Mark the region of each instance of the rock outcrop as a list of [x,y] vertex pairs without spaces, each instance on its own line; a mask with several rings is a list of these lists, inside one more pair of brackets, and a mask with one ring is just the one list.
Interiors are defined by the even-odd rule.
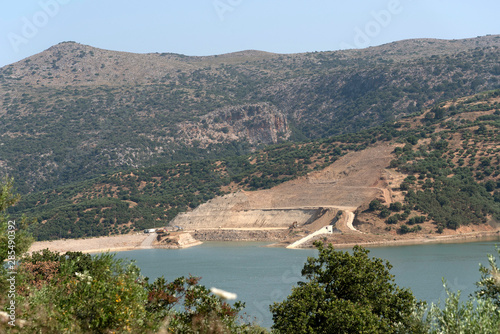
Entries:
[[155,248],[161,248],[174,249],[187,248],[195,246],[202,244],[202,242],[196,239],[189,233],[175,233],[170,235],[164,236],[159,236],[157,242],[152,246]]
[[180,130],[180,139],[191,144],[195,141],[202,147],[210,144],[234,141],[246,141],[251,144],[273,144],[279,141],[288,139],[291,135],[286,114],[274,106],[267,103],[256,103],[258,104],[243,105],[226,107],[216,110],[201,117],[201,121],[185,122],[179,125]]

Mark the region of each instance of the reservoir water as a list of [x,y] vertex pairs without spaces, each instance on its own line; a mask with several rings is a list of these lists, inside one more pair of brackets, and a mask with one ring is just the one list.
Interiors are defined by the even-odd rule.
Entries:
[[[135,260],[144,275],[153,279],[163,275],[168,280],[190,275],[202,277],[200,283],[208,288],[215,287],[238,294],[238,299],[246,303],[245,313],[252,319],[264,327],[270,327],[273,321],[268,306],[274,302],[281,301],[291,292],[292,286],[302,279],[300,272],[308,256],[316,256],[317,251],[310,249],[289,249],[264,247],[268,243],[250,242],[241,243],[233,242],[208,242],[196,247],[178,250],[157,249],[139,250],[117,253],[117,257]],[[446,279],[449,287],[452,291],[461,290],[463,298],[474,292],[476,288],[475,283],[480,279],[479,264],[488,265],[487,253],[496,255],[495,245],[500,244],[500,240],[466,243],[413,245],[407,246],[370,248],[370,257],[377,257],[388,260],[393,267],[391,271],[398,286],[410,288],[418,299],[436,303],[439,299],[444,300],[446,295],[442,283],[442,278]]]

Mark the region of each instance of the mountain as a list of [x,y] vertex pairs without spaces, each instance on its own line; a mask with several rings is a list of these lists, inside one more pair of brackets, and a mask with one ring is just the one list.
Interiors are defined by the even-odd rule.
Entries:
[[336,218],[338,209],[356,212],[354,224],[364,235],[345,228],[342,233],[355,236],[355,241],[369,241],[375,238],[394,238],[407,233],[435,234],[467,228],[485,230],[500,223],[500,156],[498,143],[500,139],[500,89],[438,103],[420,115],[409,116],[355,133],[335,136],[301,143],[281,143],[250,154],[217,159],[165,164],[111,173],[97,178],[27,195],[13,208],[12,215],[25,214],[36,218],[40,222],[31,228],[39,239],[67,238],[125,233],[168,224],[175,218],[174,224],[188,228],[275,227],[287,226],[296,221],[302,229],[318,228]]
[[428,39],[408,40],[360,50],[290,54],[275,54],[257,51],[247,51],[208,57],[191,57],[175,54],[135,54],[104,50],[72,42],[58,44],[41,53],[0,69],[0,172],[15,177],[19,191],[23,193],[50,189],[76,181],[82,181],[119,169],[152,166],[157,164],[245,154],[265,145],[308,140],[355,132],[420,111],[438,102],[500,87],[500,71],[499,58],[500,36],[486,36],[470,39],[445,41]]

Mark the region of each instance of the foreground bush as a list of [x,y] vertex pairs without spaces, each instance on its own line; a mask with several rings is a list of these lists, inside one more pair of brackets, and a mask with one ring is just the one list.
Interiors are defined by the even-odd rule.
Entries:
[[447,295],[443,308],[438,305],[432,305],[429,312],[428,317],[431,327],[429,333],[436,334],[476,333],[491,334],[496,334],[500,333],[500,314],[499,310],[492,299],[488,298],[487,299],[471,297],[465,302],[460,302],[460,291],[456,292],[450,291],[444,283]]
[[[7,269],[17,271],[15,288],[16,326],[10,326],[4,312],[0,316],[0,333],[267,333],[263,328],[240,322],[239,313],[245,306],[237,301],[232,307],[199,284],[199,277],[181,277],[169,283],[162,276],[150,284],[148,279],[141,276],[139,268],[129,261],[117,259],[109,253],[93,256],[79,252],[56,253],[45,250],[23,258],[20,266]],[[443,308],[433,305],[424,319],[424,305],[416,301],[411,291],[397,287],[390,272],[391,266],[387,261],[368,257],[368,251],[356,245],[352,255],[347,252],[335,251],[331,245],[325,248],[321,243],[315,243],[319,250],[319,258],[309,258],[301,273],[309,280],[299,283],[286,300],[271,306],[274,322],[273,328],[276,333],[488,333],[500,333],[500,271],[493,256],[488,256],[490,268],[480,266],[481,279],[477,284],[479,291],[465,303],[460,302],[460,292],[454,293],[448,290],[448,297]],[[18,200],[11,192],[12,180],[7,180],[0,188],[0,224],[7,232],[9,223],[4,210]],[[6,266],[0,268],[0,308],[7,312],[9,304]],[[27,250],[32,238],[16,228],[16,244],[12,247],[18,256]],[[2,260],[7,259],[11,248],[8,237],[2,236],[0,240]]]
[[130,261],[117,259],[110,253],[93,256],[79,252],[60,254],[45,250],[25,258],[17,269],[17,277],[16,318],[27,322],[22,328],[3,325],[2,331],[28,333],[151,333],[155,332],[172,333],[252,333],[263,332],[259,328],[240,323],[239,313],[245,304],[237,302],[233,307],[226,303],[199,284],[199,279],[192,277],[187,278],[181,277],[172,282],[168,282],[162,277],[151,283],[140,275],[140,269]]
[[[447,293],[447,297],[443,305],[432,305],[428,313],[426,321],[429,326],[429,333],[436,334],[472,333],[491,334],[495,334],[500,333],[500,271],[496,263],[496,258],[492,255],[488,255],[489,268],[480,264],[481,280],[475,284],[479,289],[465,301],[460,301],[461,291],[454,292],[448,289],[446,283],[443,278],[443,285]],[[497,253],[500,254],[500,250],[497,246]]]
[[391,265],[377,258],[370,259],[368,255],[369,251],[358,246],[354,247],[353,255],[347,252],[333,250],[333,246],[324,247],[321,243],[315,243],[319,250],[319,258],[309,258],[302,271],[302,275],[307,278],[308,282],[299,282],[285,301],[273,304],[271,308],[274,322],[273,328],[279,333],[398,333],[402,332],[417,333],[421,332],[425,329],[418,311],[421,305],[417,301],[410,290],[397,287],[392,276],[389,272]]
[[[23,218],[15,224],[9,220],[6,210],[20,199],[12,192],[13,182],[11,178],[0,181],[0,226],[4,232],[0,234],[0,260],[13,260],[0,269],[0,333],[151,333],[155,332],[170,333],[262,333],[263,329],[240,322],[239,314],[245,304],[238,302],[231,306],[199,284],[199,279],[192,277],[187,278],[181,277],[169,283],[162,277],[151,283],[140,274],[140,270],[132,261],[117,259],[110,253],[93,256],[79,252],[57,253],[46,250],[22,258],[20,266],[15,264],[28,249],[33,240],[23,229],[29,220]],[[9,307],[15,302],[15,322],[9,318]],[[13,276],[16,284],[10,284],[8,280]]]
[[[198,277],[181,277],[169,283],[162,276],[151,283],[140,275],[139,269],[130,261],[117,259],[111,254],[91,255],[78,252],[59,254],[45,250],[24,258],[17,270],[16,318],[24,321],[13,328],[5,324],[0,324],[0,332],[13,333],[267,333],[264,329],[240,321],[239,313],[245,306],[237,301],[232,307],[201,285]],[[500,333],[500,314],[498,306],[498,268],[490,255],[491,268],[481,267],[482,279],[478,284],[481,289],[466,302],[460,302],[460,293],[449,292],[443,307],[433,305],[425,318],[423,305],[416,301],[411,291],[397,287],[389,273],[390,264],[380,259],[368,258],[368,251],[356,246],[352,254],[318,244],[319,252],[318,258],[309,258],[302,272],[308,281],[299,283],[285,301],[271,305],[274,322],[273,328],[276,333],[487,333]]]

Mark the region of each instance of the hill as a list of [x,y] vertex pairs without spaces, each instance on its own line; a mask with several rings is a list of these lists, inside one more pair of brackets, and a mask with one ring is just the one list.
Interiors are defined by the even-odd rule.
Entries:
[[222,159],[167,164],[113,173],[91,180],[25,196],[12,213],[16,215],[25,214],[37,217],[40,223],[32,228],[39,239],[115,234],[165,225],[181,212],[190,211],[178,216],[173,224],[192,229],[210,228],[277,227],[286,229],[295,221],[303,233],[331,223],[339,210],[355,210],[354,228],[365,234],[339,226],[341,232],[357,240],[392,238],[410,234],[455,233],[468,229],[489,230],[500,221],[499,133],[500,119],[500,89],[437,104],[423,113],[359,132],[302,143],[287,143],[271,146],[251,154]]
[[50,189],[118,170],[200,159],[215,159],[227,156],[246,154],[265,145],[325,138],[335,135],[355,132],[420,111],[439,102],[499,87],[499,57],[500,36],[485,36],[472,39],[446,41],[426,39],[402,41],[367,49],[282,55],[256,51],[248,51],[209,57],[190,57],[174,54],[135,54],[103,50],[72,42],[58,44],[41,53],[0,69],[0,173],[14,176],[21,193]]

